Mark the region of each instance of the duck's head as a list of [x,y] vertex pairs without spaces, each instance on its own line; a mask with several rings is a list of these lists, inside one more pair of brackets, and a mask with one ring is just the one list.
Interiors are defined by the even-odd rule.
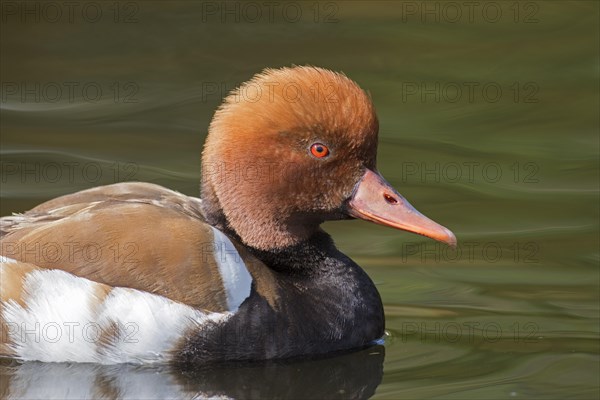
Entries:
[[279,249],[297,244],[313,235],[324,221],[354,217],[420,234],[453,245],[457,242],[452,232],[421,214],[410,205],[376,170],[378,120],[370,97],[354,82],[341,74],[315,67],[267,69],[242,85],[227,97],[211,122],[203,154],[202,192],[204,212],[210,223],[226,231],[234,232],[245,244],[261,250]]

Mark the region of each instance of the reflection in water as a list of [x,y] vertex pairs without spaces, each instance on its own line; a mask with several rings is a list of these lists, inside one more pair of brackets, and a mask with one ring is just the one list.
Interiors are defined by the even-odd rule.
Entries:
[[193,370],[181,370],[166,366],[107,365],[27,362],[22,364],[11,360],[1,360],[0,365],[0,397],[4,399],[35,398],[53,399],[114,398],[124,399],[213,398],[233,398],[237,399],[258,398],[289,398],[366,399],[373,395],[382,378],[385,350],[383,346],[378,345],[355,352],[316,360],[268,362],[219,365]]

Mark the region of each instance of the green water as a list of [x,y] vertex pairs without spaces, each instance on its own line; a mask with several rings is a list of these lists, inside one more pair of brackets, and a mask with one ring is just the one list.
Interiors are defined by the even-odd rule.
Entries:
[[[3,2],[0,70],[2,85],[1,121],[2,183],[0,210],[2,215],[26,210],[47,199],[84,188],[126,180],[152,181],[191,195],[198,195],[200,152],[210,118],[225,93],[265,67],[311,64],[343,71],[371,93],[380,119],[379,169],[420,211],[456,232],[460,245],[456,252],[423,238],[358,221],[331,222],[325,226],[342,250],[364,267],[378,286],[385,305],[388,334],[383,347],[331,359],[283,365],[248,366],[191,374],[155,369],[2,363],[0,377],[5,396],[19,397],[19,388],[35,379],[41,397],[79,396],[75,386],[117,374],[133,391],[121,397],[190,397],[199,392],[243,398],[456,398],[599,398],[599,343],[599,3],[591,1],[479,2],[471,9],[462,2],[282,2],[269,13],[261,4],[181,1],[177,2],[94,2],[103,13],[99,18],[85,1],[58,19],[55,9],[43,9],[41,3],[29,2],[32,12],[23,12],[23,3]],[[155,392],[137,391],[144,376],[152,376]]]

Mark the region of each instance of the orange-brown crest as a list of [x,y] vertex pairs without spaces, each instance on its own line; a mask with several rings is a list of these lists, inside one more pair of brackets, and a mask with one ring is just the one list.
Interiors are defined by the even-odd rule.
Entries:
[[[203,155],[203,172],[202,195],[206,204],[205,211],[211,223],[233,229],[246,244],[263,249],[291,245],[309,236],[326,219],[342,218],[339,211],[366,167],[374,169],[377,143],[378,122],[370,97],[354,82],[341,74],[315,67],[294,67],[278,69],[267,69],[242,85],[228,96],[213,117]],[[326,146],[326,155],[310,150],[315,142]]]

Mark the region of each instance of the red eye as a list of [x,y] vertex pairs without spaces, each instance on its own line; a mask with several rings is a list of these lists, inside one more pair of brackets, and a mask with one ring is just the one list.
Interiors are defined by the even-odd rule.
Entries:
[[328,147],[323,144],[319,143],[316,143],[312,144],[310,149],[311,153],[314,157],[321,158],[325,157],[329,155],[329,151]]

